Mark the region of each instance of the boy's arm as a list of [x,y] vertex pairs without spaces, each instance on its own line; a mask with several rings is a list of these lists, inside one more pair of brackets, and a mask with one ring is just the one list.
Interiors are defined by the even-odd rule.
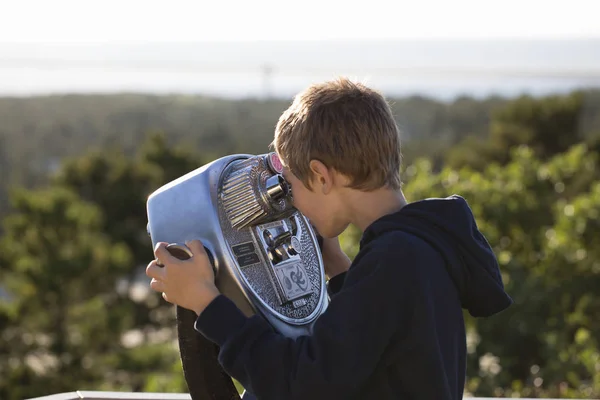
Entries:
[[335,239],[323,239],[322,254],[326,274],[329,278],[327,285],[327,290],[330,296],[337,294],[341,289],[344,283],[347,271],[348,271],[352,263],[350,259],[342,250],[339,243],[339,241],[336,237]]
[[327,283],[327,289],[330,296],[332,296],[336,294],[340,291],[343,286],[346,274],[346,272],[344,272],[330,278]]
[[[195,329],[220,346],[219,360],[225,371],[261,400],[350,398],[372,373],[399,325],[402,314],[399,310],[411,308],[406,302],[412,290],[409,277],[401,275],[399,265],[388,265],[375,251],[371,251],[352,267],[352,271],[347,273],[345,288],[333,298],[328,309],[317,321],[312,335],[291,339],[279,334],[260,316],[246,317],[228,297],[220,295],[200,314],[195,325]],[[381,291],[392,281],[398,281],[397,290],[388,293]]]
[[325,270],[328,276],[330,277],[327,283],[327,289],[330,296],[337,294],[343,286],[347,272],[352,262],[347,255],[340,251],[338,254],[329,255],[328,257],[324,257]]

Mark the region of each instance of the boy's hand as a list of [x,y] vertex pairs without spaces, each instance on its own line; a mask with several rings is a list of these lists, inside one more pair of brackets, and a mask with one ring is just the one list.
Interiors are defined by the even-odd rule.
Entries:
[[167,243],[158,243],[154,251],[156,259],[150,262],[145,273],[152,278],[150,285],[153,290],[161,292],[164,299],[171,303],[193,311],[198,315],[207,307],[210,302],[220,294],[214,283],[214,274],[212,266],[202,244],[198,239],[186,243],[194,256],[187,260],[181,260],[171,255],[166,248]]
[[335,238],[323,238],[322,254],[325,270],[325,272],[330,279],[339,274],[347,271],[351,265],[351,261],[347,255],[342,251],[339,240],[336,236]]

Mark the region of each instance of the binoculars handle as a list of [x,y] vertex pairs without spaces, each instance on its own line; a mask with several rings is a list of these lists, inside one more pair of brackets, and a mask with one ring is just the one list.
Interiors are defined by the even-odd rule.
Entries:
[[[191,251],[186,245],[177,243],[171,243],[166,246],[166,248],[172,256],[181,260],[185,260],[189,259],[193,257],[193,253]],[[216,275],[216,270],[215,265],[214,258],[211,252],[204,246],[205,251],[207,254],[214,272]],[[157,261],[157,265],[161,267],[164,266]]]
[[[175,243],[171,243],[166,246],[166,248],[172,256],[181,260],[185,260],[189,259],[193,257],[191,250],[186,246],[182,244]],[[164,266],[158,259],[156,264],[160,267]]]
[[190,249],[186,246],[181,244],[176,243],[172,243],[168,245],[167,245],[166,249],[171,253],[171,255],[181,260],[185,260],[189,259],[193,257],[193,255]]

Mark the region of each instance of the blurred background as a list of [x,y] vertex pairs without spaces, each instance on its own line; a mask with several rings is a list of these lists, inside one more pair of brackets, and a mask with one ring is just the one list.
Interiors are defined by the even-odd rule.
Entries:
[[[352,4],[340,1],[254,2],[31,1],[3,2],[0,20],[0,346],[0,399],[13,400],[75,390],[186,392],[174,332],[174,309],[149,290],[144,268],[154,255],[146,231],[146,195],[165,183],[220,156],[235,153],[266,153],[278,118],[295,93],[311,83],[345,75],[373,86],[388,96],[403,135],[405,193],[410,200],[459,194],[467,199],[499,259],[506,286],[516,303],[508,311],[489,319],[467,319],[469,333],[466,395],[497,397],[600,398],[600,37],[599,6],[593,1],[444,1],[394,2],[375,0]],[[356,254],[360,233],[350,227],[341,240],[350,257]]]

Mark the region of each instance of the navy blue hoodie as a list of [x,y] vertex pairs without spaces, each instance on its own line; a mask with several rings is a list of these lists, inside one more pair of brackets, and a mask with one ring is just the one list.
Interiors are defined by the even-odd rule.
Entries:
[[290,339],[276,333],[260,315],[247,318],[226,296],[220,295],[198,316],[195,329],[220,346],[219,360],[225,371],[260,400],[327,399],[403,399],[462,400],[466,371],[466,340],[462,309],[477,317],[487,317],[504,310],[513,302],[505,292],[497,261],[488,243],[479,230],[467,202],[457,195],[442,199],[428,199],[408,204],[399,211],[376,220],[363,233],[359,251],[347,273],[330,280],[331,304],[316,323],[313,335]]

